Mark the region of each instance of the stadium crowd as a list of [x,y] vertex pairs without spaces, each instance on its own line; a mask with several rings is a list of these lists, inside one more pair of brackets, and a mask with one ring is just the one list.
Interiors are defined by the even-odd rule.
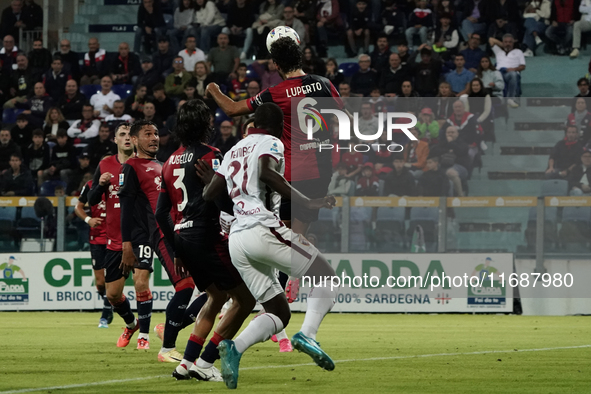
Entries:
[[[39,13],[33,0],[14,0],[2,14],[1,30],[3,47],[0,53],[0,102],[13,119],[3,125],[0,137],[1,195],[50,194],[56,192],[77,196],[103,156],[115,152],[111,134],[118,124],[139,119],[153,120],[159,127],[161,148],[157,158],[163,162],[180,145],[174,135],[175,112],[188,99],[203,98],[212,111],[211,122],[217,131],[210,143],[225,153],[241,139],[245,117],[228,118],[205,93],[205,87],[215,81],[234,101],[251,97],[282,80],[268,54],[265,42],[268,31],[279,25],[291,26],[299,33],[304,57],[303,71],[327,77],[346,100],[347,109],[360,114],[359,128],[363,134],[373,134],[378,127],[379,112],[413,112],[420,122],[410,130],[420,141],[411,141],[402,133],[395,134],[394,142],[405,147],[401,154],[378,148],[381,140],[370,142],[369,152],[341,151],[333,155],[334,173],[329,191],[336,195],[417,195],[422,196],[467,195],[467,181],[475,167],[482,167],[481,156],[486,153],[487,142],[495,142],[494,118],[519,105],[521,73],[526,72],[526,56],[532,56],[543,39],[556,54],[578,55],[582,33],[591,29],[589,0],[566,0],[461,0],[312,1],[180,0],[176,8],[173,0],[143,0],[138,10],[137,28],[133,47],[122,41],[116,53],[105,52],[97,38],[88,39],[88,53],[76,54],[67,39],[60,40],[60,49],[52,55],[38,39],[27,54],[17,48],[18,29],[38,22]],[[545,175],[570,179],[572,193],[590,193],[589,184],[574,178],[587,173],[584,149],[591,135],[591,116],[585,99],[578,99],[566,121],[565,139],[556,144]],[[346,48],[348,57],[357,57],[357,62],[339,65],[334,57],[329,57],[331,40],[347,37]],[[583,77],[577,83],[582,98],[590,97],[589,80]]]

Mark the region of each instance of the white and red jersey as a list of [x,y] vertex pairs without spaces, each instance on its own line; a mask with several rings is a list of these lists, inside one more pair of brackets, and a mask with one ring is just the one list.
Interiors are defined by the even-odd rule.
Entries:
[[221,165],[216,174],[225,178],[229,194],[234,204],[234,216],[236,220],[231,227],[231,234],[253,227],[259,224],[270,228],[283,226],[278,216],[281,197],[260,180],[258,161],[261,156],[269,156],[279,164],[278,170],[282,175],[285,171],[284,146],[281,140],[268,134],[265,130],[251,128],[247,137],[237,143],[231,150],[227,152]]

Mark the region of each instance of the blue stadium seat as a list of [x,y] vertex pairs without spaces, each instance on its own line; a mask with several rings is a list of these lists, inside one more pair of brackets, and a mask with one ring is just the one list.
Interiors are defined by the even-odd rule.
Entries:
[[18,115],[24,111],[23,109],[5,109],[3,110],[2,119],[2,123],[5,124],[11,124],[16,123],[16,119]]
[[222,108],[218,108],[216,111],[215,116],[215,124],[218,125],[227,120],[231,121],[233,120],[220,109]]
[[15,207],[1,207],[0,210],[0,219],[2,220],[6,220],[15,221],[16,219],[17,208]]
[[260,76],[258,74],[251,65],[248,65],[246,74],[249,79],[253,79],[260,80]]
[[85,95],[86,98],[90,100],[91,97],[95,94],[101,91],[101,89],[100,85],[84,85],[80,87],[80,92]]
[[377,251],[381,253],[394,252],[401,252],[404,250],[405,238],[405,207],[379,207],[377,211],[375,235],[376,241]]
[[359,69],[359,64],[357,63],[350,62],[348,63],[343,63],[339,65],[339,71],[347,78],[353,76]]
[[42,196],[54,196],[55,194],[55,189],[57,186],[61,186],[65,189],[67,186],[67,184],[61,181],[53,180],[49,180],[44,182],[43,182],[40,188],[39,195]]
[[541,187],[541,197],[550,196],[566,196],[568,193],[568,181],[561,179],[553,179],[549,180],[543,180]]
[[123,84],[119,84],[121,85],[113,85],[112,90],[114,93],[120,96],[122,100],[124,100],[130,95],[131,95],[133,89],[133,85]]
[[36,230],[40,229],[41,223],[40,219],[36,216],[35,211],[33,207],[22,207],[21,212],[20,218],[17,223],[17,230],[25,231],[28,230]]
[[567,252],[577,252],[588,253],[590,249],[591,231],[591,207],[565,207],[562,213],[562,225],[559,234],[560,243]]

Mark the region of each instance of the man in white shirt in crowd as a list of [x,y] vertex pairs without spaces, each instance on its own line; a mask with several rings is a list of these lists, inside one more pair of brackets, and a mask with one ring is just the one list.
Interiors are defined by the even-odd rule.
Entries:
[[200,61],[206,61],[206,57],[203,51],[196,47],[196,38],[191,35],[187,37],[185,45],[186,49],[179,51],[178,55],[182,57],[184,61],[185,70],[188,72],[194,72],[195,64]]
[[107,116],[104,120],[108,123],[111,130],[116,130],[120,123],[131,123],[133,118],[129,115],[124,113],[125,109],[125,105],[124,101],[120,100],[116,100],[113,104],[113,113]]
[[514,48],[515,38],[510,34],[504,34],[502,42],[492,37],[489,38],[489,43],[496,57],[496,68],[502,73],[507,89],[506,97],[508,97],[507,103],[514,108],[516,108],[520,105],[515,102],[515,98],[517,97],[520,83],[520,73],[525,70],[526,66],[524,53],[520,49]]
[[87,142],[88,140],[98,136],[99,132],[100,125],[100,121],[94,118],[94,110],[93,105],[85,104],[82,109],[82,119],[75,122],[71,125],[67,131],[68,136],[71,138],[80,138],[83,142]]
[[94,116],[103,119],[109,115],[113,113],[113,105],[116,100],[121,100],[120,96],[112,92],[111,88],[113,84],[112,78],[106,74],[101,80],[101,91],[93,95],[90,100],[90,104],[94,107]]

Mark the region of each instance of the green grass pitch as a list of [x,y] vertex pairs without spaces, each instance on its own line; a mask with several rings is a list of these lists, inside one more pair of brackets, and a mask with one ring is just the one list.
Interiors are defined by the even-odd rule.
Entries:
[[[271,342],[255,345],[242,358],[238,392],[249,393],[513,393],[591,393],[591,317],[538,317],[491,315],[424,315],[330,314],[325,320],[318,337],[323,347],[337,362],[335,372],[326,372],[311,364],[311,359],[300,353],[279,354],[277,344]],[[151,333],[151,350],[139,351],[134,348],[136,335],[128,348],[119,349],[114,346],[124,324],[117,316],[109,329],[97,329],[99,313],[0,313],[1,330],[0,361],[0,393],[175,393],[228,392],[223,383],[199,382],[195,380],[178,382],[169,377],[176,364],[157,363],[157,353],[161,344],[155,334]],[[295,313],[287,330],[292,336],[301,324],[304,315]],[[179,337],[178,344],[181,351],[190,332],[186,328]],[[163,313],[153,315],[152,326],[164,320]]]

